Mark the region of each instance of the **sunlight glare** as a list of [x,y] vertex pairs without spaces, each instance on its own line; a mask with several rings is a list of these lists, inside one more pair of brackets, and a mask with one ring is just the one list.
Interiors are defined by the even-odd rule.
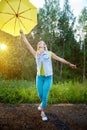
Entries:
[[2,50],[6,50],[7,47],[4,43],[0,45],[0,49]]

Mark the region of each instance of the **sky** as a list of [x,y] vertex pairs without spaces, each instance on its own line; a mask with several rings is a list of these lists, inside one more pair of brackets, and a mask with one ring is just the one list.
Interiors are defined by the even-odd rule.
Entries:
[[[84,7],[87,7],[87,0],[69,0],[70,5],[71,7],[71,11],[72,9],[74,14],[77,18],[78,17],[81,11]],[[34,4],[37,8],[43,7],[43,5],[45,0],[30,0],[30,2]],[[63,1],[65,0],[60,0],[60,3],[62,9]]]

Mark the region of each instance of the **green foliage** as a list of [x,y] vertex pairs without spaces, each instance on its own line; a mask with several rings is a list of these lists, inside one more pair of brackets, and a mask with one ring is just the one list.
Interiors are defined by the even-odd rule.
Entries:
[[38,22],[39,22],[38,28],[40,29],[40,32],[39,32],[42,39],[47,43],[48,47],[48,48],[52,49],[52,45],[55,41],[55,38],[58,34],[58,30],[57,32],[58,26],[58,19],[60,16],[60,11],[59,0],[45,0],[45,2],[44,7],[39,10]]
[[54,103],[86,103],[87,105],[87,88],[86,83],[81,84],[77,82],[73,83],[70,81],[69,82],[59,83],[55,85],[54,84],[49,95],[49,103],[53,104]]
[[[38,98],[37,90],[35,86],[35,83],[33,82],[28,81],[24,80],[1,80],[0,83],[0,103],[13,104],[17,104],[15,105],[22,103],[30,103],[28,104],[35,103],[39,103],[40,101],[39,96]],[[86,103],[87,105],[87,81],[83,83],[80,84],[79,82],[74,82],[74,83],[70,81],[69,82],[59,83],[57,83],[53,85],[49,94],[48,101],[49,104],[66,103]]]
[[[81,28],[86,29],[87,24],[87,8],[85,6],[82,10],[78,20],[79,25],[80,23],[80,28],[83,27]],[[87,31],[87,30],[86,30],[86,31]]]
[[79,14],[78,24],[78,28],[80,39],[80,43],[82,43],[82,49],[81,47],[82,54],[80,59],[83,59],[81,60],[82,62],[82,66],[79,67],[82,67],[83,71],[82,74],[83,72],[83,81],[87,76],[87,66],[86,68],[87,64],[87,9],[85,6],[82,10],[80,16]]
[[34,98],[37,97],[36,88],[32,86],[34,86],[34,83],[33,82],[29,82],[25,80],[12,80],[8,81],[4,80],[1,80],[0,83],[0,102],[3,103],[15,104],[24,103],[30,103],[34,102]]

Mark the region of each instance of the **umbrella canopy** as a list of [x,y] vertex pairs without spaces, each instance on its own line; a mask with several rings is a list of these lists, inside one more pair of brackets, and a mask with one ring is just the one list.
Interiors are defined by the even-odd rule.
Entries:
[[0,30],[4,31],[12,35],[17,36],[19,35],[19,30],[22,29],[26,35],[27,34],[37,25],[37,9],[33,4],[28,1],[30,0],[1,0],[0,3]]

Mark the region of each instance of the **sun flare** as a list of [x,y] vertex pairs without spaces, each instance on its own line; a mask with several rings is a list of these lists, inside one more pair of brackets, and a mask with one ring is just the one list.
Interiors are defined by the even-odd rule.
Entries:
[[6,44],[5,45],[4,43],[0,45],[0,49],[2,50],[6,50],[7,47]]

